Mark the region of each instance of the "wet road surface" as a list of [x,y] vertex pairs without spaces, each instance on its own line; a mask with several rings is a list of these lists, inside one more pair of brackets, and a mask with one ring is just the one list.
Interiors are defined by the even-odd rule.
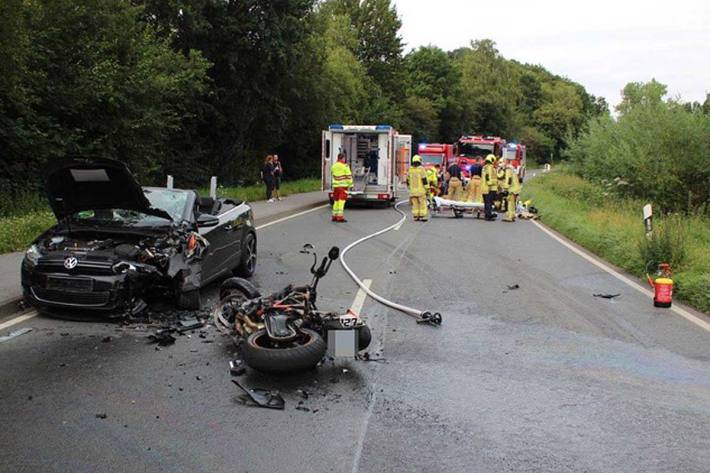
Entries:
[[[368,300],[362,310],[374,332],[370,354],[380,362],[337,360],[306,374],[275,378],[250,371],[240,379],[247,386],[278,389],[286,400],[286,411],[274,411],[241,405],[226,364],[237,352],[230,339],[210,327],[202,339],[198,332],[178,338],[176,344],[157,351],[146,339],[151,330],[139,325],[69,322],[39,316],[11,328],[33,327],[32,332],[0,345],[0,462],[3,471],[214,471],[237,472],[309,471],[317,472],[508,471],[662,471],[705,472],[710,464],[710,334],[669,311],[653,308],[650,300],[555,242],[529,222],[508,223],[438,218],[424,224],[409,221],[399,230],[351,250],[347,260],[360,277],[373,280],[372,289],[388,298],[443,313],[444,323],[439,329],[415,324],[413,320]],[[331,245],[343,246],[398,219],[393,210],[348,210],[349,224],[331,225],[327,208],[264,229],[259,233],[259,266],[253,282],[265,292],[309,280],[310,259],[298,251],[308,241],[324,255]],[[358,290],[337,264],[319,286],[320,308],[347,309]],[[599,292],[622,293],[613,301],[591,297]],[[203,300],[215,302],[216,287],[206,289]]]

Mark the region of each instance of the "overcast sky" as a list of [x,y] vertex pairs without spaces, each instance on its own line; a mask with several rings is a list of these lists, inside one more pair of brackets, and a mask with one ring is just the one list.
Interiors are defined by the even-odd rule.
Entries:
[[468,45],[472,39],[493,38],[504,57],[528,63],[541,64],[553,73],[565,76],[585,86],[590,93],[605,97],[611,105],[618,103],[622,87],[630,81],[646,81],[653,78],[667,85],[671,96],[680,95],[683,100],[704,102],[706,92],[710,92],[710,1],[677,0],[671,1],[647,0],[597,0],[581,2],[573,0],[495,0],[483,2],[466,0],[394,0],[403,23],[402,32],[407,51],[418,46],[431,44],[449,50]]

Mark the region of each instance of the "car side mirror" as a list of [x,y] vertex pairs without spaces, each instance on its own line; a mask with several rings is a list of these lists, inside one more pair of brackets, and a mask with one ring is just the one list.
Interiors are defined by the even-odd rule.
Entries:
[[338,247],[335,246],[331,248],[328,254],[328,256],[330,260],[334,260],[338,259],[340,251]]
[[219,219],[215,216],[203,213],[203,214],[198,215],[197,220],[197,224],[198,228],[207,228],[214,227],[219,225]]

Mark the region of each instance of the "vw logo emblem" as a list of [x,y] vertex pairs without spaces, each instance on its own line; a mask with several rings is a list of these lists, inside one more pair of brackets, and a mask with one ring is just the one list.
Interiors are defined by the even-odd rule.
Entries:
[[77,258],[72,256],[71,257],[67,257],[64,261],[64,267],[69,270],[73,269],[77,266],[78,262]]

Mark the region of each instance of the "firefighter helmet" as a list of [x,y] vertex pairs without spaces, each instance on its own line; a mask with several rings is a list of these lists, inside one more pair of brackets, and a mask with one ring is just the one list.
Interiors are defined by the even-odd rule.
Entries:
[[412,164],[417,163],[421,164],[422,161],[420,156],[419,155],[415,155],[412,159]]

